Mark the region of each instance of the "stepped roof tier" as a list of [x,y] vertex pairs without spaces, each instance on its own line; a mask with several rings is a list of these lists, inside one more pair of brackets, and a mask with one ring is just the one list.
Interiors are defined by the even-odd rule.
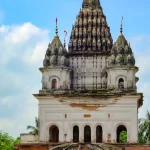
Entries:
[[135,59],[131,48],[129,43],[127,41],[123,34],[122,28],[122,24],[121,23],[120,34],[117,40],[114,44],[111,50],[111,55],[109,59],[109,65],[113,66],[116,65],[122,65],[135,66]]
[[71,34],[68,48],[69,50],[69,54],[72,55],[92,54],[103,55],[109,55],[113,44],[112,35],[111,37],[110,29],[108,25],[106,20],[106,16],[104,14],[99,0],[83,0],[82,7],[77,17],[74,25],[73,25]]
[[64,47],[62,44],[60,40],[58,35],[58,31],[57,24],[56,25],[56,34],[54,38],[50,44],[48,46],[45,56],[43,63],[43,66],[46,67],[68,67],[69,65],[69,61],[67,57],[67,51],[65,47],[65,43],[64,42]]

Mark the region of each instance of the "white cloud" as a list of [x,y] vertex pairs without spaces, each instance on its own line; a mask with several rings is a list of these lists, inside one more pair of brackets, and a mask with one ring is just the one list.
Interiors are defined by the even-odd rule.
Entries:
[[7,129],[12,130],[14,130],[15,125],[16,127],[16,122],[14,120],[10,119],[0,119],[0,129],[4,129],[4,127],[7,131]]
[[36,46],[35,44],[35,47],[31,49],[33,49],[32,53],[30,50],[28,52],[27,50],[23,58],[25,62],[30,63],[42,63],[43,61],[44,56],[43,55],[43,49],[45,49],[46,51],[47,46],[47,42],[45,41],[41,41],[43,42],[39,42]]
[[25,23],[25,24],[18,26],[13,26],[9,28],[10,31],[6,37],[6,40],[15,44],[19,44],[29,40],[31,37],[41,34],[41,30],[35,26],[30,23]]
[[150,63],[147,62],[149,62],[150,50],[150,44],[149,46],[150,40],[150,36],[146,35],[145,36],[143,35],[139,36],[137,36],[132,38],[131,41],[133,48],[133,49],[135,52],[135,54],[137,65],[139,68],[140,69],[138,75],[140,76],[144,76],[145,74],[149,74],[150,67]]
[[[41,63],[41,61],[44,57],[44,53],[46,50],[47,45],[49,41],[48,32],[47,30],[41,29],[37,27],[30,23],[24,23],[23,25],[9,26],[1,26],[0,29],[0,51],[1,55],[0,58],[0,63],[3,64],[8,63],[8,61],[12,58],[16,57],[16,59],[20,58],[26,61],[28,61],[34,63]],[[35,53],[35,51],[38,51],[38,53]]]
[[5,98],[1,99],[1,104],[3,105],[7,105],[11,104],[12,100],[12,97],[8,96],[9,97],[3,97]]
[[[9,114],[7,115],[9,116],[0,118],[0,130],[7,132],[11,135],[15,137],[19,136],[20,133],[26,133],[27,131],[26,129],[27,125],[35,125],[34,121],[34,117],[38,116],[38,102],[32,95],[33,90],[35,93],[35,89],[31,87],[32,88],[28,88],[28,90],[25,90],[15,96],[11,96],[7,98],[7,97],[3,99],[0,105],[0,107],[4,107],[5,108],[7,112],[4,112]],[[13,113],[13,115],[10,114]],[[37,89],[36,90],[37,92]],[[12,112],[13,111],[15,112]]]
[[150,100],[149,102],[150,96],[149,92],[150,86],[150,77],[149,79],[150,73],[150,62],[149,64],[150,58],[150,44],[149,46],[150,40],[150,35],[139,35],[141,36],[136,36],[131,38],[131,46],[132,46],[134,53],[135,51],[136,64],[139,68],[137,75],[140,79],[137,85],[138,85],[138,90],[139,92],[143,92],[144,96],[144,102],[143,106],[139,109],[139,117],[144,117],[146,113],[147,109],[148,110],[150,111]]
[[41,29],[30,23],[25,23],[20,25],[4,26],[6,25],[0,26],[0,66],[1,70],[0,75],[1,76],[0,81],[1,82],[0,87],[0,130],[7,132],[12,136],[17,137],[21,133],[27,132],[26,128],[28,124],[29,125],[35,125],[34,121],[34,117],[38,116],[38,102],[32,95],[33,93],[37,93],[41,86],[41,79],[40,77],[41,73],[37,69],[42,66],[42,64],[46,50],[48,46],[49,40],[49,34],[48,30]]
[[150,100],[149,102],[150,96],[149,92],[150,86],[150,81],[147,81],[147,84],[146,82],[142,84],[140,84],[139,89],[140,92],[141,90],[144,94],[144,104],[139,110],[139,116],[140,118],[144,118],[146,115],[147,110],[150,111]]

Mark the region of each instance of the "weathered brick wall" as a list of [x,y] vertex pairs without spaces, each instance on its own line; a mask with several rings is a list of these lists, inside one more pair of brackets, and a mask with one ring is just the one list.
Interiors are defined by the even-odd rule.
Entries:
[[135,146],[137,145],[134,146],[126,147],[125,150],[150,150],[150,145],[148,146],[137,146],[139,145]]
[[43,145],[45,146],[41,145],[35,145],[37,146],[29,145],[16,145],[15,148],[15,150],[49,150],[49,146],[47,145],[48,146]]
[[[15,150],[48,150],[52,147],[54,146],[47,144],[42,145],[44,144],[37,144],[39,145],[34,144],[30,145],[32,144],[23,144],[25,145],[21,144],[23,145],[17,145],[15,146]],[[120,148],[120,150],[122,150],[123,147],[125,147],[125,150],[150,150],[150,145],[135,145],[137,144],[133,145],[127,144],[129,145],[123,145],[125,146],[121,145],[115,145],[115,146]],[[81,150],[87,150],[85,148]]]
[[116,147],[120,147],[120,150],[123,150],[122,148],[124,147],[125,149],[124,150],[150,150],[150,145],[143,145],[133,144],[130,144],[126,145],[115,145]]

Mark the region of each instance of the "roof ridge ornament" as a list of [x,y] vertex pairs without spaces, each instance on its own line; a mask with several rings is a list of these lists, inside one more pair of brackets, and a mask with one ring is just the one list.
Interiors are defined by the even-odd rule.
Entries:
[[56,33],[55,31],[57,37],[58,35],[58,18],[56,18]]
[[67,32],[68,31],[64,30],[64,35],[65,33],[64,38],[64,49],[66,46],[66,40]]
[[123,30],[123,24],[122,26],[123,22],[123,15],[121,21],[120,32],[122,36]]

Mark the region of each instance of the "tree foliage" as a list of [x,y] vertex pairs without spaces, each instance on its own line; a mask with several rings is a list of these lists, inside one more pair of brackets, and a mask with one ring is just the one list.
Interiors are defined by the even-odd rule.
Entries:
[[[140,118],[138,121],[138,140],[139,144],[150,144],[150,112],[148,111],[147,110],[146,117],[144,118]],[[122,143],[126,143],[127,141],[127,132],[123,131],[122,133],[121,131],[120,138],[120,142]]]
[[27,126],[27,130],[32,130],[28,133],[35,135],[38,135],[39,121],[39,120],[36,116],[35,118],[35,127],[30,125]]
[[14,150],[14,144],[19,144],[20,143],[20,139],[18,137],[16,140],[12,137],[7,134],[9,133],[4,133],[0,131],[0,150]]
[[150,144],[150,112],[148,111],[147,110],[146,117],[144,118],[139,119],[139,143],[143,144],[147,143]]
[[143,134],[139,132],[138,135],[138,140],[139,144],[146,144],[146,138],[147,137],[143,136]]
[[126,143],[127,141],[127,131],[122,131],[120,134],[120,138],[119,136],[120,140],[120,143]]
[[21,142],[21,140],[19,136],[17,139],[16,137],[16,141],[15,139],[14,144],[20,144]]

